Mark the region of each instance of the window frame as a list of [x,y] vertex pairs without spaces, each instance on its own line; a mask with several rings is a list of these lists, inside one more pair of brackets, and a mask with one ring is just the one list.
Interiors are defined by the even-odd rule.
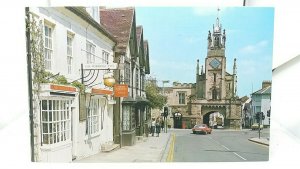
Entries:
[[[66,144],[71,141],[72,115],[71,106],[74,100],[70,99],[60,99],[46,98],[40,100],[40,111],[41,115],[40,119],[41,129],[41,142],[42,146],[52,146],[57,145]],[[45,105],[43,104],[46,103]],[[44,130],[47,129],[46,131]]]
[[96,45],[89,41],[86,41],[86,57],[87,61],[86,59],[87,63],[86,61],[87,64],[91,64],[95,63],[95,56],[96,58],[95,53],[96,49]]
[[52,25],[45,22],[44,23],[44,27],[43,25],[44,31],[43,35],[44,37],[44,60],[45,68],[46,70],[50,70],[52,69],[52,65],[53,49],[53,37],[54,27]]
[[99,99],[95,99],[91,98],[89,107],[87,107],[87,115],[86,124],[87,122],[86,128],[87,126],[86,134],[94,136],[99,134],[100,130],[99,125],[100,127],[99,115],[100,117],[100,106]]
[[[68,74],[72,74],[73,60],[73,45],[74,35],[70,34],[69,32],[67,35],[67,64],[68,66],[67,65],[68,72],[67,70]],[[70,40],[70,45],[69,42],[69,38]],[[69,52],[70,50],[70,54]]]
[[183,92],[178,92],[178,100],[179,104],[186,104],[186,100],[185,102],[186,98],[185,100],[185,94],[187,93]]

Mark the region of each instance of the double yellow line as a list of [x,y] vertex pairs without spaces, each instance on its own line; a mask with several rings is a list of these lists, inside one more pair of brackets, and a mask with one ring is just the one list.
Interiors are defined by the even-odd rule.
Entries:
[[173,132],[172,136],[172,140],[170,146],[170,147],[167,158],[166,162],[173,162],[174,152],[175,139],[175,135]]

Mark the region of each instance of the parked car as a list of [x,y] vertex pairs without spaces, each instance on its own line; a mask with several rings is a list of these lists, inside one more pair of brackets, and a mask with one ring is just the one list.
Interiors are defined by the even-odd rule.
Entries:
[[196,125],[192,128],[193,135],[194,134],[200,133],[205,134],[211,134],[212,132],[212,128],[210,128],[205,124],[198,124]]
[[[259,128],[259,123],[254,123],[251,127],[252,130],[258,130]],[[263,129],[263,125],[261,123],[260,127],[261,131]]]

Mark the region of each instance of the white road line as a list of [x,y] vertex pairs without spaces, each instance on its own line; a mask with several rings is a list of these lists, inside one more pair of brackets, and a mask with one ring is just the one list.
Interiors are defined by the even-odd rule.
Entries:
[[230,149],[223,145],[220,145],[223,147],[228,150],[230,150]]
[[[221,144],[217,141],[215,140],[211,137],[209,137],[210,139],[214,141],[218,144],[220,145],[227,150],[229,151],[231,150],[227,147]],[[235,152],[231,152],[240,158],[246,161],[248,159],[243,158],[243,157]]]
[[235,152],[232,152],[239,157],[244,160],[247,160]]

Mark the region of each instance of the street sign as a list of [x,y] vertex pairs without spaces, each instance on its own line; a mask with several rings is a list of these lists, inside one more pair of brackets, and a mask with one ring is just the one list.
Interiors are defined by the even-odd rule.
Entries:
[[113,63],[107,64],[100,63],[96,64],[95,63],[93,64],[85,64],[83,65],[83,69],[88,70],[92,70],[90,69],[96,70],[94,69],[98,70],[96,69],[101,70],[116,69],[117,69],[117,63]]
[[124,84],[115,84],[114,87],[114,96],[117,97],[128,97],[128,85]]

